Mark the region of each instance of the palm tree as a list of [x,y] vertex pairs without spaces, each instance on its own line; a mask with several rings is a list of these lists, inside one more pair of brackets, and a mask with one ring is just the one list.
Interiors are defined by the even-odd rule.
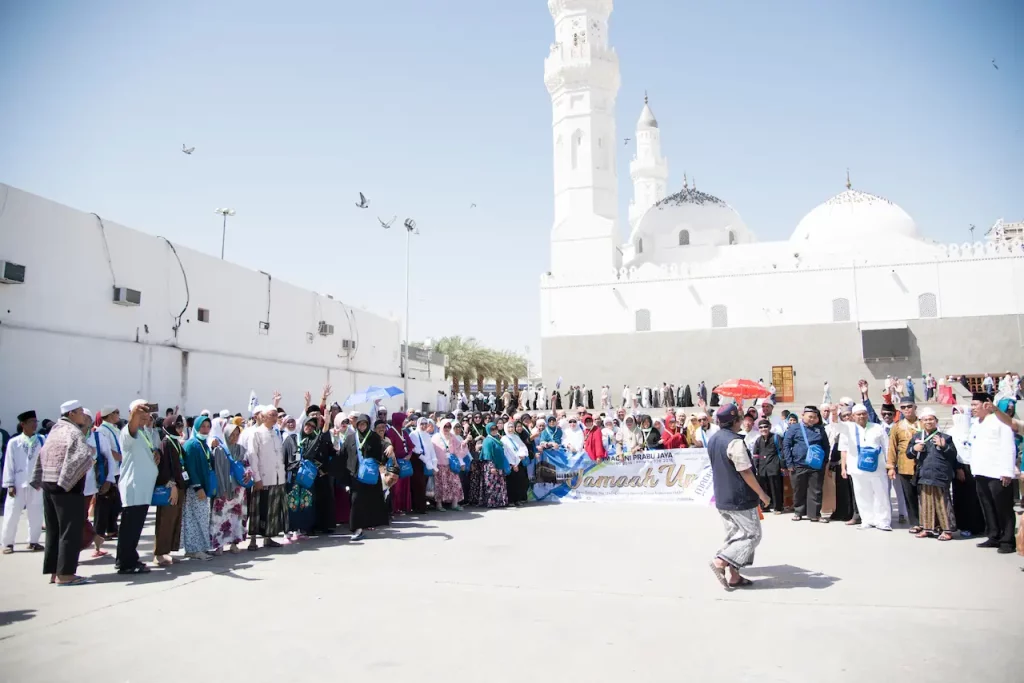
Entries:
[[478,391],[482,391],[486,378],[494,378],[497,380],[498,360],[498,356],[496,352],[490,349],[483,347],[478,347],[472,355],[472,366],[476,374]]
[[474,356],[480,347],[474,337],[463,338],[459,336],[450,336],[439,339],[433,348],[446,356],[445,369],[446,378],[451,379],[453,396],[459,392],[459,379],[464,382],[466,395],[469,395],[469,380],[475,368],[473,361]]

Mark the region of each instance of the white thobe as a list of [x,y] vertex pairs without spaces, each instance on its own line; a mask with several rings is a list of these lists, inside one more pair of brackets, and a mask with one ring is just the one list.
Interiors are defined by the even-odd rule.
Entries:
[[[848,476],[852,477],[855,499],[863,525],[885,530],[891,529],[891,500],[889,492],[889,482],[885,465],[889,441],[884,428],[880,425],[869,422],[864,429],[850,421],[839,435],[839,449],[846,454],[846,467]],[[858,454],[857,447],[858,439],[861,448],[880,448],[878,466],[874,472],[868,472],[858,468]]]
[[16,489],[15,497],[8,494],[4,507],[4,517],[2,529],[2,546],[13,546],[22,511],[27,509],[29,530],[29,543],[38,543],[41,537],[43,516],[42,493],[29,485],[42,444],[42,437],[35,435],[28,437],[20,433],[8,442],[2,475],[2,486]]

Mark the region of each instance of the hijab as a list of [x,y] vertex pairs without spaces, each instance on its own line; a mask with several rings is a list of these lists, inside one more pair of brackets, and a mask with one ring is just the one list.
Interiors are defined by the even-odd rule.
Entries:
[[[303,423],[299,435],[299,446],[304,454],[313,447],[321,433],[319,429],[318,416],[316,413],[307,417]],[[305,425],[312,423],[313,431],[307,435],[305,432]]]
[[540,440],[543,442],[553,442],[560,445],[562,440],[563,434],[562,429],[557,425],[555,417],[548,418],[547,423],[541,435]]

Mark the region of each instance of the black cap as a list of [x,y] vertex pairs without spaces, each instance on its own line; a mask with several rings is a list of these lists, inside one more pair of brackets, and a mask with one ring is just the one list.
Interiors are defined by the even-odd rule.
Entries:
[[972,392],[972,400],[980,401],[981,403],[990,402],[993,400],[991,394],[984,392]]
[[32,419],[36,419],[37,417],[36,411],[30,410],[17,415],[18,422],[24,422]]

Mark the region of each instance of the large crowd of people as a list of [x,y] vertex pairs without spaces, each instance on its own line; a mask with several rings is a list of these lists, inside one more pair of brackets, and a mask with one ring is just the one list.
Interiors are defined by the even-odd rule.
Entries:
[[[340,525],[356,541],[389,524],[394,516],[461,510],[464,505],[492,508],[526,505],[532,483],[556,481],[544,452],[555,449],[596,462],[649,450],[706,447],[714,473],[715,497],[729,540],[712,561],[712,570],[728,590],[750,584],[738,571],[752,561],[763,513],[792,513],[793,521],[840,522],[863,529],[893,530],[892,492],[897,500],[897,521],[918,538],[984,537],[979,546],[1007,553],[1014,551],[1020,455],[1024,424],[1015,418],[1016,397],[975,392],[970,408],[953,406],[953,426],[943,432],[931,407],[917,408],[912,395],[899,396],[888,384],[878,412],[870,401],[867,382],[860,382],[858,397],[777,414],[771,397],[745,409],[741,403],[712,396],[718,406],[709,406],[703,381],[690,411],[669,404],[660,415],[638,403],[592,413],[583,385],[569,389],[568,408],[536,409],[531,404],[541,393],[500,396],[503,406],[460,405],[420,415],[372,407],[372,414],[346,412],[336,403],[328,405],[331,389],[325,386],[318,404],[307,394],[298,418],[285,411],[276,392],[272,404],[255,406],[248,417],[226,410],[186,417],[171,409],[160,417],[145,400],[133,400],[124,419],[114,404],[93,412],[73,399],[60,405],[60,418],[41,429],[35,410],[19,414],[17,434],[5,445],[3,554],[12,554],[22,511],[28,515],[28,551],[42,552],[43,573],[58,586],[89,583],[77,574],[80,552],[101,559],[106,541],[116,541],[115,566],[120,574],[141,574],[179,561],[291,544],[316,535],[336,535]],[[156,507],[153,563],[144,562],[137,549],[150,508]],[[678,395],[667,386],[672,403],[687,404],[688,388]]]

